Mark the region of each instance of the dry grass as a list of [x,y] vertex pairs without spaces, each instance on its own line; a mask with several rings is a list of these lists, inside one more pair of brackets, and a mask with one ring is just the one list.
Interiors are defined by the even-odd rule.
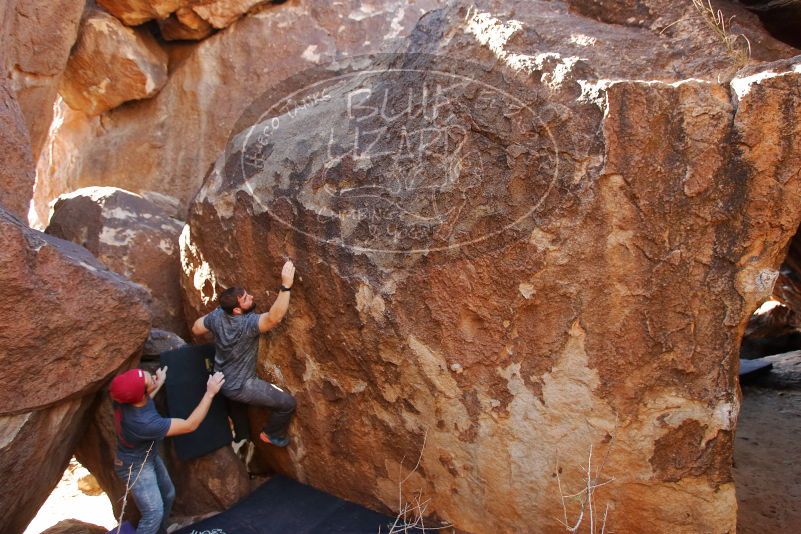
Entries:
[[733,34],[730,29],[733,16],[726,18],[722,11],[713,7],[710,0],[691,0],[693,5],[702,18],[705,24],[714,32],[725,47],[728,55],[731,57],[736,67],[741,68],[747,64],[751,56],[751,43],[745,35],[741,34]]
[[[556,519],[568,532],[576,533],[581,531],[582,524],[586,526],[586,532],[590,534],[606,534],[606,529],[609,510],[609,501],[604,507],[603,516],[599,517],[597,509],[597,500],[595,495],[597,488],[604,486],[613,482],[614,478],[603,479],[603,470],[612,447],[614,437],[600,463],[593,474],[593,448],[591,444],[586,467],[580,466],[585,475],[580,491],[570,493],[566,493],[561,481],[560,472],[561,468],[557,457],[556,475],[563,511],[563,519]],[[578,509],[574,519],[569,519],[568,504],[572,501],[578,502]]]
[[[453,527],[449,524],[434,526],[426,526],[424,519],[431,499],[422,500],[422,490],[415,491],[411,502],[404,499],[404,485],[412,475],[416,472],[420,465],[425,447],[427,435],[426,431],[417,461],[413,469],[404,477],[402,471],[405,457],[400,461],[398,484],[398,507],[399,511],[394,522],[391,526],[388,534],[402,534],[419,531],[439,531]],[[377,534],[381,534],[380,528]]]
[[135,485],[151,452],[154,442],[151,442],[151,446],[147,449],[145,457],[136,475],[136,478],[131,482],[132,471],[133,465],[129,466],[128,475],[126,482],[126,487],[125,492],[122,498],[122,504],[118,520],[118,526],[116,529],[116,534],[120,534],[120,530],[122,526],[125,510],[127,503],[127,498],[131,488]]

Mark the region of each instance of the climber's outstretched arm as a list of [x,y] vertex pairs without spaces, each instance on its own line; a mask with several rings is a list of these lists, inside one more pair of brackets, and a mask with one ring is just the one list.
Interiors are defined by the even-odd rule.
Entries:
[[207,315],[203,315],[195,321],[192,327],[192,333],[196,336],[201,336],[210,332],[204,325],[204,320]]

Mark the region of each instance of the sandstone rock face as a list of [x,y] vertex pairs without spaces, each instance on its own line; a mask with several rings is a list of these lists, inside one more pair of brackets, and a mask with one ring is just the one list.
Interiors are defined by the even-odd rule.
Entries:
[[267,3],[265,0],[222,0],[202,1],[194,5],[190,8],[202,19],[206,21],[215,28],[219,29],[227,27],[255,6]]
[[[399,55],[341,64],[335,73],[288,80],[285,93],[268,93],[244,116],[260,120],[233,139],[192,204],[182,243],[188,303],[208,312],[220,287],[244,285],[268,307],[285,255],[294,258],[299,272],[287,320],[263,344],[257,372],[287,388],[299,399],[292,446],[286,451],[262,451],[280,470],[323,489],[371,506],[397,510],[399,481],[405,478],[401,500],[431,499],[428,512],[467,532],[561,532],[562,495],[580,493],[588,464],[597,484],[614,479],[594,492],[596,521],[609,504],[608,530],[623,532],[734,532],[737,506],[731,474],[732,439],[739,408],[736,379],[738,342],[751,312],[771,293],[784,250],[800,223],[801,163],[801,58],[751,67],[729,83],[717,77],[731,68],[731,59],[700,30],[674,33],[610,24],[558,2],[487,2],[474,7],[457,3],[424,16]],[[566,499],[568,523],[580,515],[576,499]]]
[[167,55],[147,30],[127,28],[114,17],[100,10],[94,10],[86,15],[82,23],[79,37],[70,57],[59,86],[59,93],[71,108],[95,115],[116,107],[124,102],[151,97],[158,92],[167,81]]
[[213,32],[214,28],[205,20],[189,7],[184,7],[179,9],[168,18],[158,22],[162,37],[166,40],[200,40],[205,38]]
[[11,81],[11,86],[17,96],[31,137],[34,157],[38,156],[47,135],[53,115],[52,111],[60,77],[67,63],[71,48],[75,42],[85,2],[72,0],[9,0],[0,9],[0,15],[3,15],[0,30],[0,66],[3,70],[1,77],[5,74]]
[[21,218],[26,219],[33,190],[35,175],[29,135],[18,103],[6,80],[0,77],[0,160],[3,164],[0,168],[0,203],[12,213]]
[[177,515],[198,515],[222,511],[229,508],[250,493],[250,483],[245,466],[230,447],[223,447],[209,454],[184,463],[174,455],[169,456],[169,469],[176,488],[176,500],[173,511]]
[[[254,97],[285,78],[315,64],[327,62],[334,58],[378,51],[393,39],[406,35],[421,14],[440,3],[433,0],[419,0],[412,4],[395,0],[329,2],[322,0],[285,3],[244,17],[236,24],[197,44],[175,66],[165,87],[152,99],[133,102],[94,118],[59,107],[45,156],[39,160],[35,207],[40,227],[46,226],[49,202],[61,194],[89,185],[111,185],[135,192],[156,191],[180,198],[180,218],[199,187],[210,166],[223,150],[231,129],[242,111]],[[271,36],[261,40],[254,47],[254,36]]]
[[[71,458],[73,449],[83,430],[84,416],[92,402],[92,396],[66,401],[45,409],[16,415],[0,415],[0,464],[8,489],[0,494],[0,531],[10,534],[21,534],[60,479]],[[9,390],[4,386],[4,392]]]
[[142,302],[146,299],[145,290],[108,270],[83,247],[30,229],[19,220],[0,209],[0,231],[5,239],[0,255],[0,314],[6,325],[0,334],[0,363],[4,370],[0,378],[0,414],[28,412],[70,398],[80,397],[97,390],[101,383],[125,361],[140,349],[147,336],[150,318]]
[[100,187],[82,189],[58,198],[46,233],[79,244],[86,248],[108,268],[140,284],[149,290],[151,295],[150,303],[153,325],[157,328],[185,334],[186,330],[181,300],[178,237],[184,224],[168,216],[162,209],[140,196],[117,188]]
[[135,26],[153,19],[164,19],[179,8],[192,2],[192,0],[97,0],[97,4],[129,26]]

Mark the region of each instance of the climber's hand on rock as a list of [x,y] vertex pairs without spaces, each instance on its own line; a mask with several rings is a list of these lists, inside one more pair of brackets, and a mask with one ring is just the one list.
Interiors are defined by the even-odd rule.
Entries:
[[294,280],[295,270],[294,264],[291,260],[287,260],[282,269],[281,278],[282,276],[282,285],[287,288],[291,288]]
[[224,382],[224,377],[223,373],[218,371],[209,377],[207,383],[207,392],[215,395],[219,392]]

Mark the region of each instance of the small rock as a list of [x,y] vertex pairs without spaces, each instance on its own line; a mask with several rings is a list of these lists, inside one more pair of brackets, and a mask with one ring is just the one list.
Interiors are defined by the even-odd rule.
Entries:
[[77,485],[79,489],[83,494],[93,496],[101,495],[103,491],[94,475],[93,475],[87,471],[86,474],[77,479]]
[[520,283],[518,289],[521,294],[525,299],[530,300],[534,293],[534,285],[527,283]]
[[143,349],[143,359],[157,358],[161,353],[179,348],[187,343],[178,335],[168,331],[152,328]]

